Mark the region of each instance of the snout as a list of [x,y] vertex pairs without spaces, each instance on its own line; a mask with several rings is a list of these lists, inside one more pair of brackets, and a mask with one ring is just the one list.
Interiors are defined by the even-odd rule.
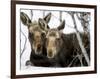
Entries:
[[47,53],[47,57],[50,58],[54,58],[54,51],[52,50],[48,50]]
[[42,51],[42,47],[41,44],[37,44],[37,52],[41,52]]
[[42,53],[42,45],[39,43],[34,45],[33,43],[33,50],[35,51],[35,55],[36,53],[37,55]]
[[38,44],[37,47],[38,50],[42,49],[41,48],[41,44]]

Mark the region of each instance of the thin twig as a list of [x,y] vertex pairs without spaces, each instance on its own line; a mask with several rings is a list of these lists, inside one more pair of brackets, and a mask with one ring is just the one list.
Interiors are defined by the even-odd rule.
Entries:
[[83,57],[82,53],[80,56],[78,52],[77,51],[78,58],[81,64],[81,66],[83,66],[82,57]]
[[79,55],[76,55],[68,66],[68,67],[72,67],[71,66],[74,62],[76,59],[76,57],[77,59]]
[[32,22],[33,13],[32,9],[30,15],[31,13],[31,20]]
[[45,11],[43,11],[43,19],[45,16]]
[[60,10],[59,15],[60,22],[62,22],[62,10],[61,12]]
[[[83,57],[83,55],[80,55],[78,54],[72,57],[75,57],[73,59],[68,66],[68,67],[72,67],[71,66],[74,62],[76,59],[77,57],[79,60],[79,57]],[[81,62],[80,61],[80,63],[81,63]]]
[[78,56],[75,56],[71,62],[68,66],[69,67],[72,65],[74,61]]

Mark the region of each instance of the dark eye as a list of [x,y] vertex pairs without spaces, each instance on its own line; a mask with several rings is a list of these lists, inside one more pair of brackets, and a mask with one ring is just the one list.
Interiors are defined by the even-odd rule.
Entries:
[[34,34],[33,33],[29,33],[29,37],[33,37]]
[[40,34],[43,36],[41,37],[45,37],[45,33]]
[[59,41],[61,39],[59,38],[55,38]]

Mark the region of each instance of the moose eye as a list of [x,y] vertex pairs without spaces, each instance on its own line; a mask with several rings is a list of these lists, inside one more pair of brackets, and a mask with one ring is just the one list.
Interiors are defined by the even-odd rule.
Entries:
[[43,36],[41,37],[45,37],[45,33],[40,34]]
[[59,38],[55,38],[59,41],[61,39]]
[[33,33],[29,33],[29,37],[33,37],[34,34]]

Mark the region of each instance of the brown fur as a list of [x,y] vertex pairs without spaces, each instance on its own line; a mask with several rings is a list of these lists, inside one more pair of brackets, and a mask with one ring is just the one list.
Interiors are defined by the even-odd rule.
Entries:
[[[47,56],[50,60],[54,62],[54,65],[62,67],[67,67],[73,59],[73,56],[76,56],[78,52],[79,55],[82,55],[82,53],[79,43],[77,39],[77,37],[75,33],[67,34],[62,33],[60,30],[64,29],[64,20],[61,25],[57,28],[53,29],[49,29],[47,34],[46,37],[46,44],[47,52]],[[90,48],[89,43],[89,39],[87,35],[85,35],[85,40],[86,38],[85,42],[83,38],[84,38],[84,34],[82,33],[80,33],[80,35],[82,39],[83,44],[87,47],[86,50],[89,56]],[[71,65],[72,66],[80,66],[80,62],[78,58],[74,61],[76,62]],[[83,60],[83,65],[87,65],[86,61],[85,60],[83,56],[82,62]]]
[[25,13],[21,12],[20,17],[21,15],[21,20],[24,25],[28,27],[28,37],[30,42],[31,48],[30,60],[26,62],[26,65],[31,64],[29,65],[41,66],[45,66],[43,67],[48,66],[52,65],[51,64],[49,61],[49,60],[46,56],[46,48],[44,47],[45,43],[45,38],[46,30],[44,30],[48,28],[48,23],[50,19],[51,15],[51,13],[50,13],[42,19],[40,18],[39,17],[38,22],[36,21],[32,22],[29,17]]

